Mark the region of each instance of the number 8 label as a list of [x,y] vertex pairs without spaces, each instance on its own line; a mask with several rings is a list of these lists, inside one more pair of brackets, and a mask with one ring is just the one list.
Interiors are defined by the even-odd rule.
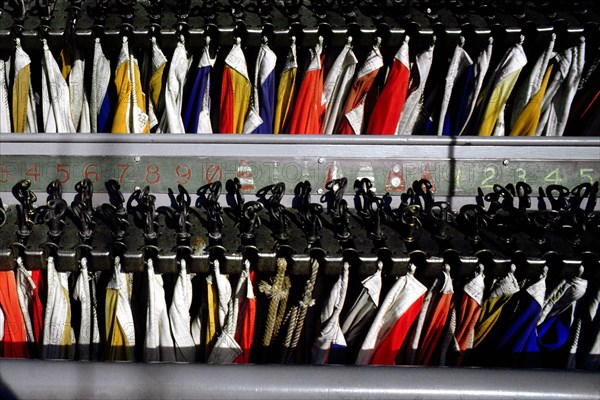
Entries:
[[160,180],[159,167],[155,164],[151,164],[146,167],[146,174],[145,179],[147,183],[151,185],[154,184],[158,183]]

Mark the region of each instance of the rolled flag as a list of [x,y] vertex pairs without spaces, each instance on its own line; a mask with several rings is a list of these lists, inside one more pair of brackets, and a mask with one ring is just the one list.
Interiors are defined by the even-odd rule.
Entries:
[[33,90],[31,83],[31,62],[30,58],[22,48],[19,37],[15,41],[14,69],[13,76],[12,97],[11,101],[13,132],[18,133],[22,133],[39,132],[37,121],[36,105]]
[[247,363],[249,359],[254,334],[255,314],[255,310],[254,295],[252,287],[252,283],[249,278],[249,261],[245,259],[244,263],[245,267],[238,280],[235,291],[229,302],[226,319],[222,330],[209,357],[208,362],[215,363]]
[[480,103],[482,112],[477,133],[480,136],[492,136],[497,123],[504,124],[503,119],[499,118],[514,87],[521,71],[527,63],[527,58],[523,49],[522,44],[524,37],[522,35],[520,41],[508,50],[493,73],[487,86],[478,103]]
[[210,84],[211,80],[211,75],[216,59],[210,56],[210,36],[205,37],[205,45],[202,51],[191,92],[184,115],[184,120],[185,132],[190,133],[208,134],[213,133],[211,119]]
[[371,324],[377,313],[381,293],[382,281],[381,273],[382,275],[383,262],[379,261],[377,271],[361,281],[362,288],[359,294],[342,324],[342,330],[347,344],[349,355],[355,355],[355,348],[361,344],[368,331]]
[[543,358],[543,365],[561,368],[567,367],[568,361],[569,339],[571,335],[575,318],[575,311],[577,303],[585,294],[588,284],[587,280],[576,276],[569,279],[564,279],[546,296],[535,334],[530,336],[525,351],[529,353],[540,352]]
[[150,47],[146,53],[144,60],[143,70],[144,76],[144,81],[147,85],[143,85],[143,91],[144,89],[148,92],[147,107],[147,113],[149,120],[149,129],[154,131],[160,122],[163,114],[165,112],[163,99],[162,95],[165,84],[164,79],[166,72],[167,59],[164,55],[157,42],[156,37],[152,36]]
[[115,82],[118,95],[118,102],[114,117],[111,133],[149,133],[148,115],[145,112],[146,108],[145,103],[145,96],[142,90],[139,67],[136,59],[130,52],[127,36],[123,36],[122,41],[122,45],[118,60],[115,76]]
[[401,115],[406,101],[409,82],[410,71],[409,48],[408,44],[410,39],[408,35],[404,39],[403,43],[394,58],[393,63],[383,89],[370,116],[366,133],[374,135],[392,135],[396,134]]
[[[516,93],[513,103],[511,118],[511,136],[533,136],[540,116],[541,103],[544,95],[548,80],[549,73],[548,68],[549,63],[554,54],[554,47],[556,36],[554,32],[547,47],[538,59],[527,77],[521,84]],[[533,132],[529,129],[533,124]],[[531,102],[532,106],[528,106]]]
[[322,102],[323,98],[323,80],[324,72],[322,64],[323,37],[320,37],[314,49],[311,49],[310,56],[307,68],[303,76],[300,88],[298,92],[297,100],[294,106],[289,131],[290,134],[323,134],[323,125],[324,107]]
[[213,264],[214,272],[213,276],[217,291],[216,306],[218,321],[218,327],[216,340],[208,357],[207,362],[216,363],[232,362],[241,352],[241,350],[233,337],[235,333],[235,325],[237,322],[237,316],[229,315],[230,311],[234,313],[235,309],[230,308],[232,298],[232,287],[226,275],[222,274],[221,275],[219,261],[215,260]]
[[342,273],[334,285],[326,302],[323,306],[320,316],[321,328],[312,348],[312,364],[326,364],[343,363],[346,346],[346,342],[340,324],[340,316],[345,300],[348,286],[349,272],[349,264],[344,262]]
[[[484,80],[489,69],[493,47],[493,39],[491,36],[488,40],[488,46],[481,52],[473,66],[473,88],[469,94],[468,92],[467,100],[464,107],[461,107],[457,114],[458,116],[456,121],[458,127],[456,130],[460,136],[467,131],[472,117],[483,86]],[[458,91],[458,96],[461,96]]]
[[15,271],[16,279],[16,287],[20,309],[26,329],[26,339],[30,356],[37,357],[36,338],[31,316],[30,309],[34,307],[34,293],[36,286],[31,276],[31,273],[25,269],[21,256],[16,259],[17,267]]
[[30,271],[30,274],[35,285],[35,289],[33,291],[32,306],[30,309],[32,314],[31,315],[38,353],[41,354],[43,339],[43,331],[44,305],[41,299],[47,295],[47,284],[44,278],[44,274],[40,270]]
[[352,80],[356,67],[358,61],[352,49],[352,37],[349,36],[346,44],[334,62],[326,77],[323,89],[323,94],[322,103],[325,108],[325,112],[323,124],[323,134],[332,134],[334,129],[343,113],[343,106],[352,84]]
[[356,360],[357,365],[377,364],[386,365],[394,365],[397,353],[407,338],[410,329],[420,312],[423,303],[427,288],[414,277],[415,266],[410,264],[407,274],[399,278],[392,287],[383,301],[362,345]]
[[421,330],[418,349],[415,362],[418,365],[440,365],[439,359],[440,347],[443,332],[444,332],[450,311],[451,302],[454,291],[451,277],[449,272],[450,267],[445,265],[442,275],[438,281],[439,282],[436,286],[432,301],[425,317],[425,329]]
[[206,275],[206,297],[204,300],[206,307],[206,315],[203,321],[199,321],[191,326],[198,334],[194,337],[200,337],[200,329],[202,328],[201,324],[205,322],[205,327],[204,329],[205,333],[204,337],[205,341],[204,346],[205,357],[208,358],[212,350],[217,338],[217,333],[222,328],[219,324],[218,309],[219,308],[217,296],[217,288],[214,279],[213,274]]
[[61,53],[62,69],[62,73],[63,77],[66,81],[69,88],[71,117],[74,126],[77,132],[82,133],[91,133],[90,111],[88,97],[86,90],[86,85],[84,84],[85,62],[82,58],[78,49],[75,44],[70,43],[68,48],[64,49]]
[[68,281],[69,273],[56,271],[53,257],[48,257],[47,262],[47,269],[48,291],[44,320],[44,325],[42,355],[42,359],[65,359],[72,360],[74,356],[75,335],[71,325],[71,312]]
[[228,277],[220,272],[220,266],[218,262],[214,262],[214,276],[216,284],[217,289],[218,301],[218,319],[220,328],[224,327],[229,309],[229,303],[232,296],[232,289]]
[[96,284],[94,275],[88,272],[87,263],[87,258],[83,257],[80,261],[80,272],[76,282],[73,294],[73,298],[81,303],[81,318],[77,343],[78,357],[79,360],[97,360],[99,355],[98,352],[100,344],[100,334],[98,324],[97,312],[92,293],[95,293],[95,286]]
[[359,70],[345,102],[340,122],[335,132],[339,134],[361,134],[363,130],[363,125],[365,117],[364,112],[364,103],[374,81],[380,69],[383,65],[383,59],[380,50],[381,38],[377,38],[377,41]]
[[[1,306],[0,309],[0,342],[4,341],[6,327],[5,326],[6,318],[4,312],[3,313]],[[4,347],[0,345],[0,356],[3,356],[4,352]]]
[[219,131],[222,133],[231,133],[238,134],[243,132],[244,124],[248,111],[251,93],[252,89],[247,69],[247,65],[241,45],[241,39],[236,37],[236,42],[227,56],[225,60],[225,66],[223,72],[220,105],[220,118]]
[[[465,355],[473,346],[475,327],[482,309],[483,298],[485,285],[482,265],[476,275],[465,284],[459,297],[456,301],[452,310],[453,322],[450,323],[452,327],[448,333],[449,336],[446,341],[446,348],[455,353],[454,362],[444,362],[448,364],[461,365]],[[447,354],[444,348],[442,351],[442,361]]]
[[184,98],[184,87],[186,78],[190,65],[183,37],[179,41],[172,56],[167,77],[167,81],[164,90],[164,111],[157,132],[161,133],[184,134],[185,130],[181,114],[182,113]]
[[75,133],[76,130],[71,117],[70,102],[70,93],[68,85],[63,76],[60,69],[49,48],[46,39],[42,39],[43,47],[42,70],[42,103],[43,131],[47,133]]
[[222,330],[225,322],[225,318],[227,314],[229,298],[231,297],[231,287],[227,278],[220,273],[219,260],[213,260],[213,272],[206,277],[207,288],[206,293],[206,304],[207,310],[205,334],[205,352],[207,359],[211,356],[213,350],[219,334]]
[[538,136],[542,135],[549,136],[562,136],[567,122],[572,103],[582,76],[585,60],[585,38],[581,37],[579,45],[565,50],[556,57],[556,64],[554,70],[554,74],[547,88],[542,105],[542,114],[534,135]]
[[527,343],[529,338],[535,334],[536,327],[541,315],[546,289],[546,275],[547,267],[544,267],[544,272],[538,281],[523,289],[518,295],[518,302],[510,317],[501,328],[502,330],[500,340],[495,343],[496,359],[491,361],[501,366],[517,366],[527,360],[528,355]]
[[593,66],[600,66],[600,55],[594,59],[586,73],[582,78],[571,109],[569,116],[568,124],[565,130],[569,135],[588,136],[600,136],[600,78],[600,69]]
[[275,81],[274,72],[276,60],[276,56],[265,41],[261,45],[258,55],[255,72],[254,88],[252,94],[248,115],[243,129],[243,133],[273,133],[274,110],[275,90]]
[[15,275],[13,271],[0,271],[0,309],[2,315],[0,331],[2,340],[0,343],[0,354],[5,358],[28,358],[27,343],[27,335],[26,328],[18,297]]
[[168,361],[172,362],[176,361],[173,339],[171,335],[170,323],[167,309],[162,276],[154,272],[153,261],[150,257],[147,262],[147,274],[148,290],[146,314],[146,330],[143,354],[143,360],[147,362]]
[[256,316],[256,300],[253,285],[254,272],[250,270],[250,262],[244,259],[244,269],[241,274],[238,282],[239,290],[235,292],[241,295],[236,296],[237,304],[237,314],[238,318],[236,326],[235,340],[241,348],[242,352],[233,362],[238,363],[249,363],[254,339]]
[[[443,96],[438,119],[437,136],[448,135],[456,136],[457,125],[456,121],[461,113],[461,106],[466,105],[467,94],[472,83],[473,73],[473,62],[471,58],[463,48],[465,40],[461,35],[460,42],[456,47],[449,66],[445,81]],[[452,105],[460,105],[456,113]],[[453,104],[450,102],[453,98],[457,101]]]
[[9,81],[8,71],[9,67],[8,63],[4,60],[0,58],[0,128],[0,132],[4,133],[8,133],[12,132],[11,121],[11,116],[9,98],[9,89],[8,85]]
[[193,296],[191,278],[187,271],[185,259],[181,259],[179,273],[174,287],[172,301],[169,310],[169,317],[172,335],[175,348],[175,358],[177,362],[194,362],[196,359],[196,350],[190,327],[191,327],[190,310]]
[[110,63],[104,52],[99,38],[95,38],[92,71],[92,83],[90,97],[90,127],[92,133],[101,133],[108,132],[110,124],[110,119],[112,118],[111,101],[108,91],[111,76]]
[[497,280],[493,283],[488,296],[484,301],[478,322],[476,326],[473,345],[474,349],[485,344],[486,341],[494,342],[488,338],[493,336],[489,334],[494,330],[502,312],[503,308],[510,300],[512,296],[519,292],[520,288],[514,273],[517,268],[512,264],[510,271],[503,277]]
[[573,338],[570,338],[569,363],[570,368],[578,368],[590,370],[598,370],[600,367],[600,287],[596,282],[590,281],[588,285],[587,292],[581,300],[577,312],[577,317],[573,329],[574,331]]
[[106,361],[134,361],[135,335],[135,327],[130,302],[130,296],[126,274],[121,272],[120,256],[116,256],[114,262],[114,269],[112,277],[106,289],[105,310],[105,346],[103,359]]
[[417,55],[411,69],[410,76],[410,82],[408,88],[407,95],[399,122],[396,128],[396,135],[412,135],[423,101],[423,95],[428,76],[431,68],[435,41],[427,50]]
[[275,109],[273,132],[274,134],[287,133],[292,113],[292,106],[296,100],[296,79],[298,66],[296,54],[296,38],[292,37],[290,48],[284,64],[283,70],[279,76],[279,83],[277,93],[277,99]]

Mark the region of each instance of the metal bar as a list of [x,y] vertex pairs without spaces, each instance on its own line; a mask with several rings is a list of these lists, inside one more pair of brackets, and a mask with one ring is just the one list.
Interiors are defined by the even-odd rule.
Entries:
[[363,137],[354,137],[287,135],[126,135],[95,134],[91,135],[53,134],[30,134],[24,135],[0,134],[0,155],[29,155],[34,154],[54,156],[58,155],[89,156],[166,156],[189,157],[208,156],[229,158],[243,156],[262,157],[267,160],[277,157],[314,157],[366,159],[379,158],[405,159],[409,156],[413,159],[461,159],[555,160],[587,160],[598,161],[600,152],[600,138],[479,138]]
[[565,146],[600,147],[600,138],[594,137],[482,137],[472,136],[454,137],[422,136],[367,136],[309,135],[242,135],[220,134],[204,135],[200,134],[170,135],[152,135],[130,134],[126,135],[108,134],[76,134],[62,133],[58,134],[42,133],[14,134],[0,133],[0,143],[46,143],[50,142],[59,143],[118,143],[141,144],[149,143],[198,144],[267,144],[279,145],[286,144],[334,145],[397,145],[401,144],[420,145],[497,146]]
[[450,398],[480,399],[600,399],[600,373],[595,373],[554,370],[502,370],[459,368],[392,367],[373,367],[246,365],[152,364],[57,362],[33,360],[0,360],[0,397],[7,399],[61,399],[68,398],[105,399],[217,398],[222,399],[442,399]]

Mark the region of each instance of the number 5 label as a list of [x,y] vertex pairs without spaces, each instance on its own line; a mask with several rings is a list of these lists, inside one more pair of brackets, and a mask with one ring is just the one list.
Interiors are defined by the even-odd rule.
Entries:
[[592,168],[581,168],[580,171],[580,177],[582,178],[586,178],[590,184],[594,184],[594,180],[591,174],[593,174],[594,169]]

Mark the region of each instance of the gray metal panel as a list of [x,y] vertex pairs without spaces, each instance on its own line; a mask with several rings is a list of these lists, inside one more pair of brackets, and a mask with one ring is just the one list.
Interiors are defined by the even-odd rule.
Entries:
[[317,366],[241,365],[161,364],[95,363],[28,360],[0,360],[0,380],[7,393],[0,393],[2,398],[53,399],[79,398],[92,399],[161,399],[165,398],[277,399],[479,399],[600,399],[600,374],[568,371],[518,370],[499,370],[459,368]]
[[[478,187],[488,191],[492,184],[525,181],[535,187],[558,183],[571,187],[583,181],[600,179],[600,138],[558,137],[515,138],[511,137],[410,137],[283,135],[127,135],[102,134],[0,134],[0,191],[4,202],[10,204],[15,201],[8,193],[16,180],[32,176],[27,171],[38,162],[40,177],[33,182],[33,191],[42,192],[49,181],[67,176],[58,170],[59,165],[70,170],[70,181],[65,183],[64,192],[72,191],[73,184],[82,178],[90,164],[92,173],[101,172],[100,180],[124,178],[120,180],[126,193],[138,186],[152,185],[154,194],[164,193],[182,183],[193,189],[208,182],[209,168],[218,167],[224,180],[234,177],[241,160],[248,160],[253,167],[255,189],[282,180],[291,188],[300,180],[310,179],[318,195],[322,191],[329,169],[335,163],[342,167],[344,176],[351,180],[365,176],[362,168],[371,169],[377,193],[399,194],[398,188],[388,187],[389,173],[396,165],[403,171],[407,186],[421,177],[425,169],[430,168],[436,186],[438,199],[449,195],[454,209],[466,202],[472,202]],[[161,171],[161,182],[155,185],[144,179],[150,165]],[[181,182],[175,173],[179,163],[192,174]],[[127,174],[114,165],[129,168]],[[98,184],[97,192],[104,188]]]

